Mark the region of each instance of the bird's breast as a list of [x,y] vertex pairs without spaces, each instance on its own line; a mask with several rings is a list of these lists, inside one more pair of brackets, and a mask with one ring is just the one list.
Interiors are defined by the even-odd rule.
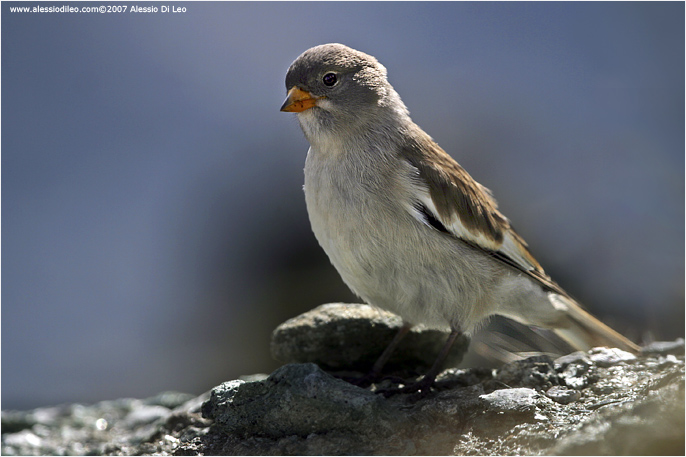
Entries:
[[380,199],[389,198],[379,194],[384,192],[380,182],[387,178],[373,173],[344,154],[325,154],[311,148],[306,161],[305,172],[305,193],[307,208],[312,228],[320,243],[330,257],[340,255],[336,251],[341,249],[352,250],[361,254],[364,234],[368,237],[374,237],[373,222],[378,219],[379,213],[387,212],[389,208],[383,209],[380,204]]
[[374,263],[379,251],[389,244],[387,232],[390,226],[398,223],[398,219],[404,216],[397,200],[402,196],[398,177],[393,167],[380,167],[379,161],[368,160],[371,154],[366,150],[321,151],[311,147],[306,161],[305,172],[305,193],[308,212],[313,231],[319,242],[341,274],[345,275],[344,271],[369,269],[369,263]]
[[383,168],[384,161],[377,160],[373,167],[345,156],[337,157],[310,149],[305,168],[305,193],[308,212],[313,232],[332,263],[348,286],[367,302],[401,315],[409,322],[426,324],[436,328],[457,322],[467,330],[492,311],[487,303],[485,288],[493,279],[492,261],[465,244],[417,220],[407,209],[411,196],[412,181],[402,174],[411,172],[402,162],[388,163],[388,169]]

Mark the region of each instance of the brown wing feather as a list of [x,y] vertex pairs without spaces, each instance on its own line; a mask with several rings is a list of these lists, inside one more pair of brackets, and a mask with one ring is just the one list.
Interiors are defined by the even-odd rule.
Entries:
[[510,228],[507,220],[497,209],[497,204],[485,188],[478,183],[453,159],[425,133],[415,125],[416,131],[405,137],[413,139],[412,143],[406,145],[402,148],[401,153],[405,159],[418,169],[423,180],[428,184],[431,197],[441,218],[447,222],[458,216],[466,228],[476,234],[481,234],[498,243],[502,242],[504,234]]
[[[539,281],[546,276],[541,266],[531,254],[525,241],[513,230],[508,219],[498,211],[496,202],[488,190],[473,179],[460,165],[417,126],[413,125],[414,131],[405,137],[412,140],[401,149],[401,156],[418,170],[422,181],[428,186],[429,193],[438,213],[437,217],[448,226],[457,217],[465,228],[477,237],[485,237],[492,246],[501,247],[506,235],[512,240],[518,252],[530,265],[521,265],[511,257],[507,263],[526,273],[530,269],[538,273],[535,277]],[[508,257],[505,253],[460,237],[475,246],[498,255]]]
[[[575,347],[587,349],[596,345],[608,345],[636,353],[639,347],[589,314],[566,292],[545,273],[543,269],[530,253],[526,243],[513,229],[508,219],[498,211],[496,202],[487,189],[478,183],[425,133],[418,126],[412,125],[414,131],[405,137],[412,139],[401,150],[401,156],[418,170],[420,185],[427,187],[436,212],[435,216],[442,232],[486,253],[496,260],[532,278],[545,289],[569,299],[565,304],[570,315],[566,325],[554,330]],[[461,225],[450,225],[457,217]]]

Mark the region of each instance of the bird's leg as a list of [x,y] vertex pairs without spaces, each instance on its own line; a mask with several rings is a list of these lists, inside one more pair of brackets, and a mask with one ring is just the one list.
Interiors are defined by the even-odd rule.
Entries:
[[369,374],[377,378],[381,373],[383,368],[401,341],[407,334],[413,326],[411,323],[404,322],[402,327],[399,330],[381,355],[374,364]]
[[389,390],[379,391],[386,396],[388,396],[398,393],[412,393],[421,391],[425,393],[430,389],[441,370],[450,350],[457,339],[463,332],[459,329],[453,329],[449,335],[436,360],[432,366],[424,376],[418,381],[399,389],[387,389]]
[[374,364],[371,370],[363,377],[353,382],[355,384],[359,386],[367,386],[379,379],[383,368],[401,341],[407,334],[413,325],[409,323],[404,322],[402,327],[398,331],[392,340]]

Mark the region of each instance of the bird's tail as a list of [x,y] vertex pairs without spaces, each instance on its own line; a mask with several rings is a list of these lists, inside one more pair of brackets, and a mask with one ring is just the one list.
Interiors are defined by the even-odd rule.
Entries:
[[587,350],[593,347],[602,346],[615,347],[635,354],[640,351],[640,347],[593,316],[570,298],[556,293],[549,293],[549,299],[556,308],[565,310],[564,324],[554,329],[555,333],[578,350]]

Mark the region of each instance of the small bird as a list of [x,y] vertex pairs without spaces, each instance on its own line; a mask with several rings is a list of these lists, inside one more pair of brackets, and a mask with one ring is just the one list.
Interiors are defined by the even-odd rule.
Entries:
[[487,317],[498,314],[528,325],[551,329],[578,350],[605,345],[637,353],[638,346],[588,313],[546,274],[499,208],[490,191],[480,184],[411,119],[404,103],[387,79],[387,69],[372,56],[336,43],[317,46],[306,51],[290,65],[286,77],[287,97],[280,111],[294,112],[310,145],[305,164],[305,198],[312,230],[330,260],[350,289],[369,304],[399,314],[406,323],[374,366],[373,375],[378,375],[389,354],[412,325],[421,324],[451,331],[435,365],[419,381],[404,388],[406,392],[427,390],[433,383],[452,344],[463,333],[471,334]]

